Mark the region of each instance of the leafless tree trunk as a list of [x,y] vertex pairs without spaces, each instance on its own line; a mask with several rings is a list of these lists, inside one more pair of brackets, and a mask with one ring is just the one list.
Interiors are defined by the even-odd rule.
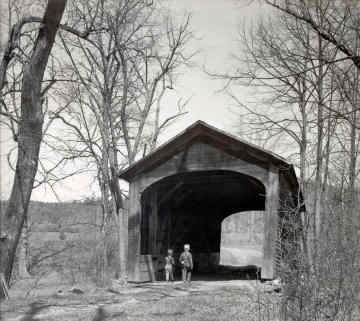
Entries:
[[28,230],[27,219],[25,220],[20,239],[18,249],[18,276],[21,278],[26,278],[30,277],[30,275],[27,268],[27,264],[28,260],[27,261],[28,251],[28,240],[29,242],[28,235]]
[[317,51],[318,53],[319,68],[316,72],[316,92],[317,96],[316,111],[317,116],[316,125],[317,134],[316,147],[316,163],[315,186],[315,191],[314,210],[312,230],[313,236],[312,242],[313,246],[313,258],[318,261],[318,238],[321,234],[322,218],[323,213],[322,209],[323,185],[323,148],[324,126],[324,111],[323,104],[324,106],[323,87],[324,76],[323,65],[323,46],[321,37],[318,37]]
[[1,256],[1,270],[4,271],[6,280],[9,283],[11,277],[15,255],[26,216],[30,198],[38,165],[39,152],[42,136],[43,117],[41,96],[41,84],[47,63],[66,4],[67,0],[49,0],[46,8],[41,27],[38,34],[31,57],[24,70],[22,85],[21,104],[21,119],[19,123],[18,148],[18,156],[14,181],[8,207],[2,222],[2,229],[7,236],[7,243],[5,251]]
[[[264,0],[277,10],[280,16],[276,31],[270,23],[262,31],[259,27],[256,33],[247,33],[248,41],[243,41],[248,47],[245,62],[247,66],[243,72],[223,77],[232,82],[251,85],[272,90],[272,94],[269,100],[262,98],[260,103],[268,102],[270,111],[238,103],[246,110],[250,125],[258,131],[267,132],[266,138],[271,140],[275,135],[290,136],[299,145],[300,181],[301,186],[306,193],[305,180],[310,182],[306,195],[312,202],[306,207],[310,215],[310,255],[312,268],[302,281],[294,282],[293,293],[284,292],[284,297],[293,301],[291,319],[301,320],[328,318],[336,320],[351,320],[354,316],[353,311],[357,300],[353,297],[354,285],[354,275],[358,275],[354,258],[357,252],[354,229],[359,229],[353,214],[358,204],[356,199],[358,180],[358,158],[359,144],[358,99],[359,91],[357,73],[360,67],[357,40],[360,33],[359,12],[359,3],[325,0],[309,1],[282,0],[278,1]],[[306,98],[301,100],[301,91],[296,92],[293,87],[302,79],[304,83]],[[292,275],[296,280],[296,273],[301,272],[304,265],[303,257],[299,256],[298,270]],[[299,113],[287,113],[296,101],[299,106]],[[342,227],[343,216],[349,218],[348,231]],[[285,102],[286,108],[279,109],[279,115],[273,112],[274,106],[281,106]],[[290,29],[284,28],[283,19],[292,23]],[[328,313],[329,302],[338,306]],[[284,31],[288,33],[286,38],[280,37]],[[306,35],[310,36],[310,40],[306,45]],[[340,196],[334,197],[335,190]]]
[[[94,7],[97,3],[96,17],[91,17],[95,29],[99,30],[98,34],[91,35],[85,40],[70,36],[66,38],[62,34],[62,43],[69,59],[68,67],[76,78],[77,83],[70,88],[70,93],[75,93],[73,101],[66,114],[55,116],[73,131],[76,139],[84,145],[83,153],[92,158],[97,169],[105,216],[117,225],[117,231],[119,260],[116,273],[122,283],[126,283],[127,231],[127,214],[123,204],[122,196],[118,180],[118,172],[125,166],[134,162],[142,148],[148,141],[149,124],[154,105],[158,107],[156,119],[158,125],[161,99],[172,83],[173,73],[178,66],[187,62],[187,57],[183,49],[192,34],[188,31],[189,17],[180,26],[174,26],[168,18],[165,33],[158,28],[160,24],[155,5],[151,5],[146,1],[127,0],[116,2],[109,0],[84,2],[84,6],[79,11]],[[184,113],[180,111],[163,122],[156,129],[155,145],[160,132],[168,124]],[[81,156],[76,149],[67,148],[69,154]],[[87,25],[87,17],[85,13],[79,19]],[[80,110],[79,117],[73,117],[76,108]]]
[[[327,69],[319,68],[314,61],[321,61],[318,56],[323,54],[324,49],[314,45],[313,35],[308,27],[281,14],[278,22],[271,21],[267,22],[261,21],[253,32],[249,34],[247,30],[243,31],[242,42],[246,47],[244,55],[247,58],[238,58],[244,66],[239,73],[232,75],[225,75],[225,78],[240,85],[245,84],[269,89],[271,93],[267,90],[260,99],[262,103],[258,108],[244,104],[233,95],[240,107],[247,111],[243,120],[247,119],[251,130],[264,133],[264,140],[271,143],[277,137],[288,137],[290,141],[295,143],[289,151],[299,156],[296,160],[300,173],[300,188],[299,193],[306,195],[309,177],[309,154],[315,145],[317,165],[315,173],[318,186],[315,200],[316,216],[308,207],[302,214],[302,221],[301,234],[303,251],[310,264],[312,259],[311,254],[313,248],[315,236],[315,224],[321,224],[315,218],[319,218],[321,210],[321,197],[323,174],[322,144],[324,132],[323,124],[324,120],[324,107],[325,102],[323,91],[318,85],[325,81]],[[313,144],[309,143],[312,137],[311,129],[314,122],[317,122],[318,137]],[[265,101],[269,107],[268,110],[262,107]],[[305,204],[298,203],[298,212]],[[296,46],[298,52],[295,58],[293,51]],[[313,103],[318,100],[318,104]]]

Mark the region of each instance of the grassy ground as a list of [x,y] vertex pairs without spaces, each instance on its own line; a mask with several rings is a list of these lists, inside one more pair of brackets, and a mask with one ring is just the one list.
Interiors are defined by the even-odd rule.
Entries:
[[268,293],[264,291],[264,287],[255,281],[236,280],[238,281],[195,281],[189,286],[184,286],[180,281],[170,285],[163,282],[150,284],[130,285],[117,291],[102,289],[88,289],[82,294],[76,294],[68,291],[61,294],[55,294],[43,296],[39,295],[21,299],[13,298],[3,303],[1,307],[2,320],[15,321],[33,321],[37,320],[56,321],[70,321],[74,320],[105,321],[117,320],[132,321],[180,321],[185,320],[198,321],[221,320],[225,321],[250,320],[277,320],[277,312],[280,296],[274,292]]

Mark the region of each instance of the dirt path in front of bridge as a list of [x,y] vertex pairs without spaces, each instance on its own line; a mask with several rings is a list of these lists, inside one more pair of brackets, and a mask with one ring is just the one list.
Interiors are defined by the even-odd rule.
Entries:
[[276,320],[279,305],[280,295],[274,292],[268,291],[264,285],[256,281],[234,280],[236,281],[194,281],[189,287],[181,282],[169,283],[162,282],[143,284],[132,284],[124,288],[110,289],[88,288],[83,294],[78,291],[71,292],[65,289],[59,292],[55,286],[51,295],[51,289],[47,288],[43,296],[39,290],[36,296],[21,298],[14,297],[2,303],[1,308],[1,320],[12,321],[33,321],[37,320],[56,321],[86,320],[93,321],[129,320],[154,321],[181,321],[190,320],[194,321],[211,320],[253,320],[258,319],[259,315],[266,315],[268,320]]

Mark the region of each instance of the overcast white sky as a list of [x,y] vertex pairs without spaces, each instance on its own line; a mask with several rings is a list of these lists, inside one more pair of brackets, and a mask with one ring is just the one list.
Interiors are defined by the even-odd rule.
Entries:
[[216,81],[203,72],[202,67],[205,66],[206,70],[218,72],[220,73],[233,70],[234,66],[234,61],[231,56],[239,50],[240,43],[236,40],[239,27],[246,21],[248,22],[254,19],[259,13],[259,8],[256,2],[248,6],[249,0],[185,0],[181,1],[169,0],[170,6],[176,11],[180,13],[188,10],[192,12],[192,27],[198,39],[193,44],[195,49],[200,51],[195,60],[199,67],[187,71],[175,86],[180,97],[191,97],[191,100],[187,108],[189,112],[184,118],[176,123],[163,138],[163,140],[183,129],[192,123],[200,119],[222,129],[231,130],[234,124],[234,115],[228,111],[232,102],[225,92],[218,92],[223,86],[222,81]]
[[[192,97],[186,109],[190,112],[176,123],[168,128],[167,132],[161,137],[160,142],[164,142],[197,120],[202,120],[214,126],[234,133],[236,121],[234,114],[230,112],[231,100],[225,93],[218,91],[223,86],[221,82],[215,81],[203,72],[202,67],[206,66],[209,71],[225,72],[234,68],[234,62],[230,56],[237,52],[240,44],[237,40],[237,33],[239,28],[245,21],[249,22],[264,10],[264,7],[259,7],[257,1],[248,6],[249,0],[168,0],[169,7],[179,15],[187,10],[192,13],[191,25],[197,39],[192,44],[194,50],[200,50],[195,60],[197,67],[190,69],[186,69],[175,85],[171,95],[164,103],[166,107],[165,113],[169,113],[176,108],[175,103],[179,97]],[[83,175],[60,183],[56,190],[60,199],[65,201],[83,198],[89,196],[97,191],[96,183],[91,186],[87,175]],[[5,156],[7,152],[8,146],[6,134],[1,132],[1,199],[8,198],[14,174],[8,168]],[[33,191],[32,200],[56,201],[55,197],[51,191],[42,187]],[[239,88],[238,96],[246,98],[246,89]]]

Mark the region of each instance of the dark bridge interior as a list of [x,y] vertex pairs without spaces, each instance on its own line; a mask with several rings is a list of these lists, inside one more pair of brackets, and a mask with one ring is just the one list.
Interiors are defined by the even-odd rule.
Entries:
[[194,272],[209,272],[218,260],[220,251],[221,223],[228,216],[237,212],[252,210],[264,210],[265,204],[265,186],[255,178],[232,171],[214,170],[216,171],[198,171],[182,173],[167,177],[155,183],[146,189],[142,195],[141,247],[141,254],[149,254],[156,255],[160,258],[164,256],[168,248],[173,248],[176,259],[182,250],[185,243],[190,243],[195,263]]

